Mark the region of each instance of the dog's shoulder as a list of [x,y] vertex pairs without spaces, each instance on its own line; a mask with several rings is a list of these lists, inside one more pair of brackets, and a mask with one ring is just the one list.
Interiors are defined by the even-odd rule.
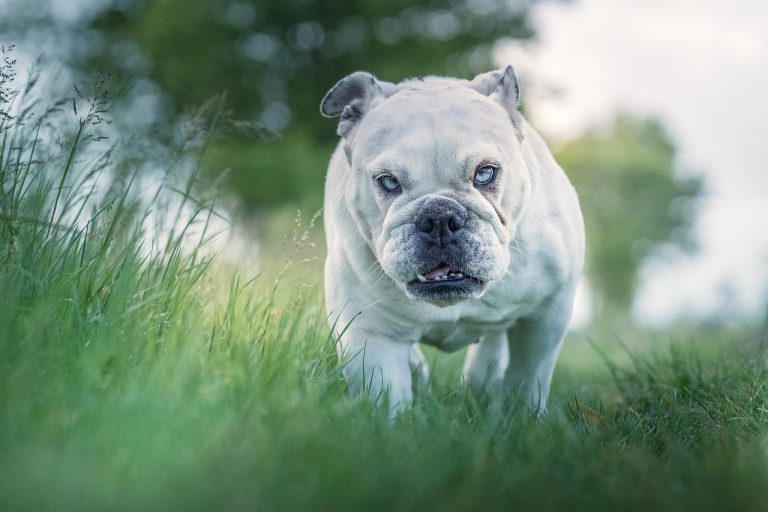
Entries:
[[529,208],[521,224],[518,236],[520,243],[527,245],[535,252],[547,268],[550,275],[558,276],[557,281],[572,281],[580,276],[584,262],[585,234],[583,217],[577,194],[566,173],[555,159],[549,147],[541,136],[528,122],[524,121],[525,140],[521,147],[532,181],[532,198]]

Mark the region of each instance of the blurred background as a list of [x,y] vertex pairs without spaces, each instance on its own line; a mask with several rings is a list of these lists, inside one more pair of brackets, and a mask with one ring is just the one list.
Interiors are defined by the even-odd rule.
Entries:
[[[215,244],[223,259],[268,273],[299,211],[305,222],[321,208],[325,167],[336,141],[336,121],[320,117],[318,106],[325,92],[343,76],[361,68],[389,81],[430,74],[468,77],[510,63],[515,66],[522,89],[523,111],[544,135],[579,192],[587,224],[588,266],[574,319],[576,326],[633,324],[652,329],[687,324],[722,326],[760,325],[768,303],[768,194],[766,129],[768,77],[768,4],[761,1],[704,0],[693,5],[683,0],[584,0],[535,2],[520,0],[347,1],[333,0],[0,0],[0,45],[13,44],[22,71],[42,55],[62,92],[106,74],[119,98],[111,108],[112,130],[135,159],[151,163],[152,153],[173,145],[184,111],[222,95],[237,122],[227,135],[213,140],[202,165],[208,180],[217,186],[232,229]],[[318,276],[323,252],[321,228],[310,229],[310,246],[317,256],[307,273]]]

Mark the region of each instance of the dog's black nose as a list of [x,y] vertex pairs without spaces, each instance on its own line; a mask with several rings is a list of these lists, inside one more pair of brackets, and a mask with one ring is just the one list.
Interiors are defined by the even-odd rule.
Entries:
[[465,208],[455,200],[443,197],[427,199],[418,209],[414,223],[421,237],[426,241],[444,247],[453,241],[455,236],[463,227],[467,218],[467,213]]

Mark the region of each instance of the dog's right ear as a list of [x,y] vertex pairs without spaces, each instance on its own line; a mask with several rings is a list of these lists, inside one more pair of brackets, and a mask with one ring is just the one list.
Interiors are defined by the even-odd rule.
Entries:
[[518,105],[520,97],[520,92],[518,82],[513,67],[509,65],[502,70],[493,71],[476,76],[470,83],[470,87],[482,94],[494,99],[502,105],[507,111],[514,127],[519,141],[523,141],[523,134],[522,123],[518,109]]
[[325,96],[321,103],[320,109],[322,114],[327,117],[334,117],[342,115],[337,132],[340,136],[346,138],[354,126],[370,109],[375,101],[388,97],[396,92],[396,87],[393,83],[379,81],[369,73],[359,71],[349,75],[338,82]]

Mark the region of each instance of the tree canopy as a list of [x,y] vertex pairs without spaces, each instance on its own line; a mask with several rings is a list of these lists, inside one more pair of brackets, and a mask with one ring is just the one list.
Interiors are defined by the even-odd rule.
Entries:
[[702,185],[699,179],[680,177],[676,172],[675,147],[658,121],[619,115],[608,129],[595,129],[564,145],[557,153],[557,158],[570,177],[579,194],[585,218],[588,244],[587,271],[595,296],[597,309],[601,313],[625,315],[629,312],[637,283],[640,264],[663,244],[670,244],[685,249],[693,248],[690,235],[695,213],[696,199],[700,194]]
[[255,1],[164,0],[160,1],[116,0],[87,22],[99,35],[103,44],[99,52],[92,52],[84,62],[90,69],[109,69],[130,76],[142,76],[159,85],[166,97],[171,117],[187,104],[199,104],[221,91],[227,91],[227,101],[237,116],[262,123],[267,127],[282,133],[282,140],[266,145],[255,145],[249,140],[236,138],[215,146],[210,168],[230,167],[230,186],[248,205],[263,207],[309,198],[311,206],[319,205],[325,166],[335,139],[335,123],[321,118],[318,107],[323,94],[339,79],[356,70],[368,70],[391,82],[416,75],[447,74],[468,77],[491,67],[491,46],[501,38],[529,38],[532,34],[527,22],[527,3],[504,0],[435,0],[418,4],[405,0],[382,2],[375,0],[295,0],[259,2]]

